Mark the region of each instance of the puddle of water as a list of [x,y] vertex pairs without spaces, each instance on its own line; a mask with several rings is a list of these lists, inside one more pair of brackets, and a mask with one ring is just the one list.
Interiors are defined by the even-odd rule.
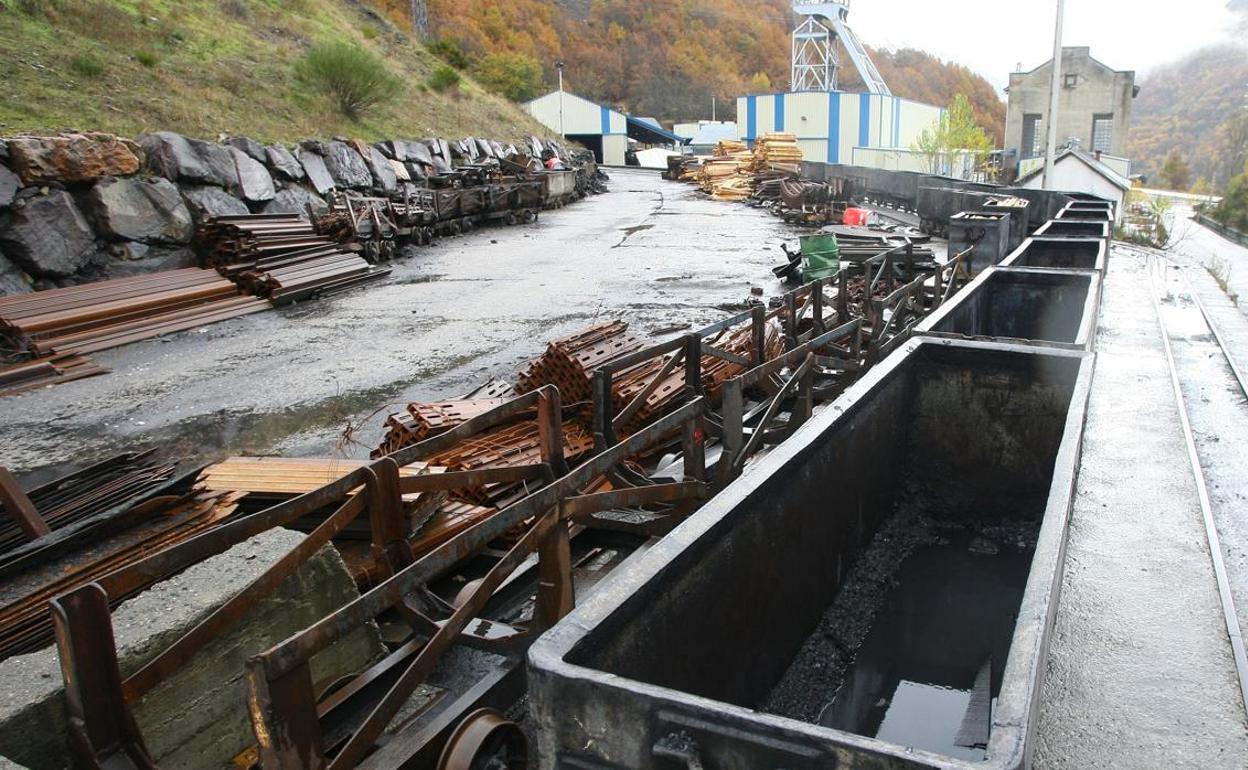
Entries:
[[996,543],[969,533],[959,533],[919,548],[906,558],[841,684],[820,715],[822,725],[950,756],[976,761],[984,759],[991,719],[1033,553],[1031,549]]

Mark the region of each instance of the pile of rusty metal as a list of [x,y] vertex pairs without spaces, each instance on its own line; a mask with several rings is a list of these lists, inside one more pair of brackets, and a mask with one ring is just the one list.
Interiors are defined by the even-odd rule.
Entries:
[[30,361],[0,368],[0,396],[11,395],[74,380],[105,373],[109,371],[106,367],[101,366],[88,357],[77,354],[65,354],[48,356]]
[[100,372],[82,368],[84,360],[65,357],[85,354],[270,308],[267,302],[241,295],[235,285],[211,270],[188,268],[0,298],[0,334],[10,355],[33,355],[36,366],[0,373],[2,379],[22,387],[32,376],[57,378],[68,379]]
[[374,270],[367,261],[324,235],[318,234],[314,226],[295,215],[260,215],[218,217],[205,223],[197,233],[197,241],[206,262],[215,266],[219,272],[253,294],[270,299],[280,305],[342,290],[389,275],[389,269]]
[[0,466],[0,564],[8,553],[31,540],[74,525],[81,529],[92,524],[90,520],[106,512],[126,507],[164,487],[174,474],[174,465],[155,460],[151,450],[141,453],[125,453],[92,465],[27,492],[21,490],[7,470]]
[[[137,559],[212,528],[232,514],[237,506],[231,494],[213,493],[175,476],[174,464],[156,460],[151,452],[121,454],[30,490],[23,490],[6,470],[0,469],[0,595],[0,659],[42,648],[53,640],[52,622],[47,609],[48,599],[92,582]],[[154,583],[156,578],[134,581],[113,605]]]
[[788,175],[759,181],[751,198],[751,204],[765,207],[788,222],[810,225],[825,225],[841,222],[846,208],[850,205],[853,197],[853,186],[849,179],[838,179],[831,182],[817,182],[793,178]]
[[590,376],[594,369],[623,355],[642,348],[643,342],[629,333],[627,323],[618,320],[592,327],[584,331],[550,343],[543,355],[533,360],[519,373],[517,392],[524,393],[535,390],[545,384],[555,384],[565,402],[573,403],[587,399],[590,394]]

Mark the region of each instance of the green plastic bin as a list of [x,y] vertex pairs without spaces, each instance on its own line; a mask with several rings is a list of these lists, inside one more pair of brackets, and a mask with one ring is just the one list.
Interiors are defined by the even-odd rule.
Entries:
[[834,234],[828,233],[817,234],[800,236],[801,252],[803,256],[803,281],[807,282],[819,278],[827,277],[835,274],[840,269],[839,246]]

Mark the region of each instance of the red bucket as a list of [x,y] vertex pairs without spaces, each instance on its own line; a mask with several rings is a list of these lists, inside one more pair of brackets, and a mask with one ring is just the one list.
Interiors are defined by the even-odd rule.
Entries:
[[847,208],[844,213],[843,218],[843,224],[853,226],[867,226],[870,213],[868,210],[860,208]]

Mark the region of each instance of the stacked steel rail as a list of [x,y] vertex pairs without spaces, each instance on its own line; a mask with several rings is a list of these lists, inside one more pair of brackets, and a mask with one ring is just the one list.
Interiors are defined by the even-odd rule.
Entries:
[[261,215],[218,217],[204,224],[196,234],[206,261],[240,286],[279,305],[338,291],[387,276],[390,270],[374,270],[365,259],[344,249],[328,237],[318,234],[312,224],[294,215]]
[[11,350],[20,350],[44,359],[71,354],[85,354],[266,309],[269,303],[240,295],[236,287],[213,271],[195,267],[130,278],[120,278],[84,285],[0,298],[0,332],[7,340]]

